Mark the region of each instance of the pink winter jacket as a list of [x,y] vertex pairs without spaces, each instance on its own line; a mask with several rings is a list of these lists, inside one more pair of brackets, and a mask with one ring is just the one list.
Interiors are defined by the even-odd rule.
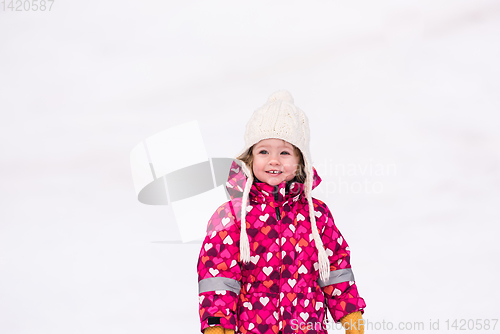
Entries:
[[[274,187],[262,182],[254,182],[250,191],[246,219],[252,261],[244,265],[240,260],[239,250],[241,206],[241,197],[247,179],[238,164],[233,162],[226,186],[232,199],[219,207],[209,221],[206,236],[201,249],[198,264],[199,298],[199,309],[202,331],[209,326],[217,325],[234,330],[238,333],[274,333],[278,334],[299,333],[327,333],[323,324],[327,307],[336,322],[349,313],[363,310],[365,303],[358,293],[350,263],[350,254],[348,245],[335,225],[332,215],[325,203],[313,198],[318,229],[331,263],[329,280],[325,282],[319,280],[317,251],[311,233],[308,205],[303,190],[303,184],[296,182],[284,182]],[[320,183],[321,179],[314,168],[313,189]]]

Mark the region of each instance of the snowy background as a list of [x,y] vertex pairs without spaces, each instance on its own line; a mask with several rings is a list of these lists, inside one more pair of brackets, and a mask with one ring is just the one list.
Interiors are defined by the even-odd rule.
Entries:
[[[196,265],[200,244],[171,243],[179,238],[171,207],[140,204],[136,197],[128,158],[133,147],[148,137],[178,124],[198,120],[209,157],[231,157],[243,148],[243,131],[249,116],[276,90],[287,89],[310,119],[312,157],[323,182],[313,195],[329,205],[337,224],[352,248],[352,263],[358,286],[368,305],[364,317],[373,322],[423,322],[426,328],[418,333],[455,332],[446,330],[446,319],[500,319],[499,297],[500,167],[500,2],[494,0],[346,1],[65,1],[55,0],[50,11],[0,11],[1,210],[0,215],[0,334],[199,333]],[[440,321],[440,330],[430,330],[429,320]]]

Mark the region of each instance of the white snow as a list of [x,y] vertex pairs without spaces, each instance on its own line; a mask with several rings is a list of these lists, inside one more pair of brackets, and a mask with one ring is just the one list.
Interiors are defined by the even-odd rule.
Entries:
[[[112,1],[54,2],[51,11],[16,11],[0,8],[1,209],[0,214],[0,334],[199,333],[196,263],[201,244],[171,243],[181,239],[170,206],[145,206],[136,199],[129,164],[130,150],[147,137],[188,121],[198,120],[209,157],[232,157],[243,148],[243,134],[248,117],[276,90],[287,89],[310,119],[312,157],[323,182],[314,195],[329,205],[337,224],[349,244],[356,283],[367,304],[365,316],[370,322],[423,322],[425,326],[419,333],[446,332],[446,319],[498,319],[500,184],[500,2],[492,0],[334,1],[140,1]],[[430,320],[440,322],[439,330],[430,329]]]

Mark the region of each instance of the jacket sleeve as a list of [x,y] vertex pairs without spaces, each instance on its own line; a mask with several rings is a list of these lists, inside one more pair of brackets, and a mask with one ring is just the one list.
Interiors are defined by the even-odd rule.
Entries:
[[229,201],[218,208],[209,221],[207,229],[207,234],[202,245],[197,266],[199,295],[199,310],[201,325],[201,331],[210,326],[221,326],[225,328],[235,330],[237,322],[236,320],[237,308],[241,285],[241,270],[239,258],[239,249],[240,229],[234,216],[234,202]]
[[[322,240],[330,261],[330,274],[328,282],[324,282],[319,279],[318,282],[324,293],[327,306],[335,322],[337,322],[346,315],[358,311],[364,312],[366,305],[364,299],[360,297],[355,281],[350,262],[350,251],[347,243],[338,229],[335,224],[331,213],[326,204],[321,202],[314,210],[322,213],[318,218],[324,224],[318,224],[318,228],[322,225]],[[317,212],[316,216],[320,215]]]

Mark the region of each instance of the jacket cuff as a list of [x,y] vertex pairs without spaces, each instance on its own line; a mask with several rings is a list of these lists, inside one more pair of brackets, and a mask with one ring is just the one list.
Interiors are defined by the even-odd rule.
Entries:
[[363,313],[366,306],[364,299],[359,296],[355,283],[345,282],[331,285],[324,288],[323,289],[327,298],[328,307],[335,322],[339,322],[342,318],[351,313],[359,311]]
[[236,316],[236,312],[238,297],[234,292],[228,291],[206,291],[208,292],[203,292],[199,295],[200,305],[200,313],[201,331],[203,332],[205,328],[216,326],[221,326],[227,329],[235,330],[237,322]]

